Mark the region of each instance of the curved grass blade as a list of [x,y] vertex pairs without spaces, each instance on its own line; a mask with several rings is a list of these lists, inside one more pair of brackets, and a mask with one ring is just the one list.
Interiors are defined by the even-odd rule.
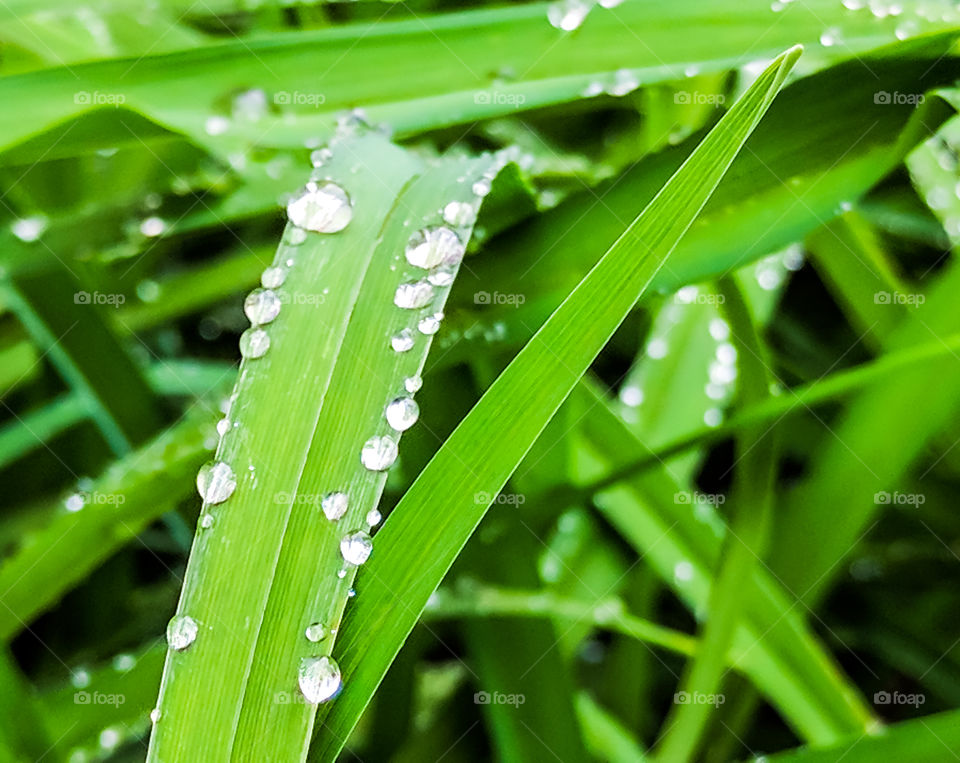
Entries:
[[801,52],[797,47],[779,56],[723,119],[483,396],[407,492],[380,534],[379,551],[363,576],[364,593],[351,611],[341,642],[343,669],[357,689],[348,688],[325,716],[319,735],[316,754],[320,760],[334,760],[424,605],[489,506],[474,499],[479,491],[496,495],[549,421],[683,235],[772,101]]

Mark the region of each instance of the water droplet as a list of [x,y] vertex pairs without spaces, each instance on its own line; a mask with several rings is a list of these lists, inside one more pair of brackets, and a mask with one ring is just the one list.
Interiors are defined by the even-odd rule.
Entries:
[[74,513],[79,511],[85,506],[85,496],[81,493],[74,493],[67,497],[64,503],[65,509],[69,512]]
[[42,235],[48,224],[46,218],[39,216],[34,216],[16,220],[11,225],[11,230],[14,236],[26,243],[36,242]]
[[388,436],[372,437],[364,444],[361,453],[361,462],[368,469],[372,471],[382,471],[388,469],[395,461],[398,455],[397,443]]
[[215,520],[213,515],[209,513],[203,513],[200,518],[199,524],[201,528],[207,530],[212,528],[214,524]]
[[261,277],[261,283],[264,288],[273,289],[277,288],[284,283],[286,276],[286,271],[281,267],[272,267],[265,269]]
[[708,398],[715,400],[722,400],[727,396],[728,386],[717,384],[710,382],[705,385],[705,392]]
[[349,223],[352,218],[352,206],[349,196],[341,187],[331,182],[319,184],[312,181],[286,205],[288,217],[295,225],[308,230],[324,233],[333,233],[343,230]]
[[371,509],[366,516],[366,522],[369,526],[373,527],[379,524],[382,520],[382,516],[380,512],[376,509]]
[[387,407],[385,414],[388,424],[395,430],[399,432],[405,431],[415,424],[419,416],[419,406],[412,398],[406,397],[394,399]]
[[91,678],[89,671],[83,668],[78,668],[72,672],[70,682],[74,688],[85,688],[90,684]]
[[118,746],[122,738],[120,731],[117,728],[109,727],[102,730],[99,735],[98,740],[100,747],[105,750],[111,750]]
[[447,267],[441,266],[429,273],[427,277],[428,281],[435,286],[443,287],[450,286],[453,282],[455,278],[455,269],[452,267]]
[[151,303],[155,302],[159,298],[161,291],[161,287],[159,283],[152,279],[145,279],[138,282],[136,289],[137,296],[142,302]]
[[346,562],[352,565],[357,566],[364,564],[368,559],[373,549],[373,543],[369,534],[364,531],[358,530],[347,535],[340,540],[340,550],[343,557]]
[[332,158],[333,154],[331,150],[327,147],[319,148],[311,152],[310,156],[310,160],[313,167],[318,168],[322,166]]
[[235,95],[232,104],[232,114],[235,119],[250,122],[257,122],[267,114],[269,108],[267,93],[261,88],[251,88]]
[[287,245],[295,248],[305,242],[308,236],[308,231],[303,228],[296,225],[290,225],[285,230],[283,238],[283,242]]
[[399,352],[406,352],[413,348],[414,344],[414,337],[413,332],[409,329],[405,328],[391,338],[391,346],[394,351]]
[[620,5],[624,0],[599,0],[599,4],[602,8],[607,9],[611,9]]
[[587,15],[591,7],[591,3],[581,0],[557,0],[548,6],[547,13],[548,21],[553,27],[562,31],[572,31],[580,27]]
[[644,397],[643,389],[635,385],[627,385],[622,387],[619,393],[619,397],[622,403],[630,407],[636,407],[642,404]]
[[301,662],[298,672],[298,683],[300,690],[308,702],[316,704],[325,702],[336,696],[340,691],[342,684],[340,668],[330,656],[304,658]]
[[713,428],[719,426],[722,421],[722,411],[718,408],[711,408],[704,412],[703,420],[706,426]]
[[769,291],[776,289],[780,284],[782,280],[782,274],[772,267],[764,267],[759,270],[756,276],[758,283],[762,289]]
[[492,186],[490,179],[483,177],[476,181],[472,186],[472,192],[479,197],[484,197],[489,194]]
[[406,378],[404,382],[404,387],[408,393],[413,394],[420,390],[422,386],[422,379],[419,375]]
[[114,657],[111,663],[113,669],[119,672],[126,672],[132,669],[137,664],[137,659],[132,654],[126,653],[121,653]]
[[161,717],[161,713],[160,709],[155,707],[155,708],[151,710],[149,716],[151,723],[155,724],[159,721]]
[[241,355],[245,358],[254,359],[262,357],[268,350],[270,346],[270,339],[268,334],[264,330],[257,328],[250,328],[242,333],[239,344]]
[[210,461],[203,465],[199,470],[196,481],[198,491],[204,502],[211,504],[218,504],[227,500],[233,493],[237,484],[234,472],[227,463]]
[[694,571],[693,566],[689,561],[680,561],[675,564],[674,571],[674,577],[677,582],[686,582],[692,580]]
[[450,201],[444,208],[442,214],[444,221],[451,225],[463,227],[471,225],[475,222],[476,216],[476,211],[473,205],[467,202],[455,201]]
[[305,630],[305,637],[311,642],[316,643],[321,641],[326,637],[327,633],[323,624],[319,622],[316,622],[309,625]]
[[731,343],[723,343],[718,346],[716,350],[716,357],[720,362],[728,365],[736,362],[737,356],[736,348]]
[[406,246],[405,255],[408,262],[413,266],[429,270],[443,264],[455,264],[462,259],[464,252],[464,246],[455,232],[449,228],[443,226],[439,226],[420,230],[412,234]]
[[443,317],[443,312],[439,312],[423,317],[418,323],[418,329],[422,334],[429,335],[435,334],[439,331]]
[[615,72],[613,82],[607,91],[610,95],[617,96],[623,96],[639,88],[640,82],[637,76],[628,69],[620,69]]
[[216,115],[208,118],[205,122],[204,128],[206,133],[211,136],[216,136],[225,133],[230,127],[230,120],[223,116]]
[[251,324],[256,326],[272,322],[279,314],[281,307],[281,302],[276,293],[268,289],[257,288],[250,292],[244,302],[244,311]]
[[842,41],[840,29],[836,27],[831,27],[823,31],[820,37],[820,42],[822,46],[829,47],[841,44]]
[[199,630],[197,622],[191,617],[187,615],[175,615],[169,622],[166,631],[167,642],[170,648],[177,651],[182,651],[192,645],[196,639]]
[[421,308],[429,304],[433,298],[434,294],[433,286],[426,280],[402,283],[398,287],[394,296],[394,304],[399,307],[405,309],[416,309]]
[[354,598],[356,595],[356,590],[353,586],[347,591],[348,598]]
[[715,318],[710,321],[709,330],[711,337],[718,341],[724,341],[729,337],[730,331],[729,324],[723,319],[719,318]]
[[646,348],[646,352],[649,357],[653,359],[660,359],[666,356],[668,349],[667,341],[661,338],[656,338],[649,342]]
[[155,216],[151,216],[142,221],[139,228],[141,234],[147,237],[156,237],[162,235],[167,229],[167,225],[166,221],[159,217]]
[[321,507],[326,517],[331,521],[335,521],[341,518],[347,511],[349,504],[348,496],[342,492],[333,492],[324,496],[321,501]]

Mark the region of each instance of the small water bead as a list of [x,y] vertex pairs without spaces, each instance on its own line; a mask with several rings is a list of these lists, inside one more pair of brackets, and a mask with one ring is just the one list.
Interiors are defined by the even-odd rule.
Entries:
[[40,239],[48,224],[46,218],[38,216],[33,216],[16,220],[11,225],[11,231],[16,238],[25,243],[31,243]]
[[782,280],[782,274],[776,269],[772,267],[764,267],[758,271],[756,276],[757,281],[761,288],[767,291],[771,291],[777,288],[780,284]]
[[342,492],[333,492],[324,496],[321,501],[321,507],[327,519],[334,521],[339,520],[346,512],[349,506],[349,500],[347,495]]
[[406,352],[413,348],[415,342],[413,332],[409,329],[405,328],[391,338],[391,346],[394,351],[399,352]]
[[714,400],[723,400],[727,395],[728,391],[728,387],[724,385],[708,382],[705,386],[705,392],[708,398]]
[[199,524],[201,528],[207,530],[212,528],[215,522],[213,515],[209,513],[204,513],[200,518]]
[[338,579],[343,579],[345,578],[347,574],[347,570],[346,569],[342,569],[337,572],[337,575]]
[[247,317],[254,326],[270,323],[279,315],[281,307],[281,301],[275,292],[269,289],[257,288],[250,292],[244,302],[244,311]]
[[283,238],[283,242],[287,245],[293,247],[299,246],[307,240],[309,234],[307,230],[296,225],[290,225],[285,231]]
[[460,261],[464,255],[465,247],[455,232],[449,228],[443,226],[439,226],[420,230],[412,234],[405,248],[405,255],[408,262],[415,267],[430,270],[442,264],[454,264]]
[[122,735],[118,729],[111,727],[109,727],[102,730],[98,738],[99,746],[104,750],[111,750],[117,747],[120,743],[122,739]]
[[225,133],[230,127],[230,120],[223,116],[210,116],[205,122],[204,128],[206,133],[211,136],[216,136]]
[[711,337],[718,341],[724,341],[730,336],[730,328],[728,323],[722,318],[715,318],[710,321],[709,330]]
[[159,283],[152,279],[143,279],[137,283],[135,290],[138,298],[143,302],[148,303],[153,303],[160,297],[161,291],[161,287]]
[[167,222],[160,217],[154,216],[143,219],[139,227],[141,234],[149,238],[161,236],[167,229]]
[[721,424],[723,415],[721,410],[718,408],[711,408],[704,412],[703,420],[706,426],[713,428],[718,426]]
[[352,587],[347,591],[348,598],[354,598],[356,595],[356,589]]
[[398,307],[405,309],[418,309],[424,307],[430,303],[434,296],[434,290],[432,285],[426,280],[402,283],[398,286],[394,296],[394,304]]
[[736,348],[731,343],[723,343],[718,346],[716,350],[716,357],[721,363],[728,364],[732,364],[736,362],[737,356]]
[[80,511],[85,506],[85,497],[80,493],[74,493],[67,497],[64,502],[64,506],[67,511],[73,513]]
[[81,667],[72,671],[70,681],[72,687],[80,689],[85,688],[90,685],[91,677],[89,671]]
[[649,342],[646,348],[646,354],[653,359],[660,359],[666,356],[668,349],[667,341],[661,338],[656,338]]
[[444,221],[451,225],[463,227],[471,225],[476,221],[476,210],[473,205],[467,202],[455,201],[450,201],[444,208],[442,214]]
[[251,88],[235,95],[232,104],[232,116],[239,121],[256,122],[263,118],[268,113],[269,107],[267,93],[261,88]]
[[632,407],[636,407],[642,404],[644,397],[643,389],[635,385],[627,385],[622,387],[619,393],[620,401],[625,405]]
[[585,0],[557,0],[548,6],[547,17],[550,24],[555,28],[562,31],[573,31],[580,27],[592,7],[592,3]]
[[228,464],[220,461],[210,461],[203,465],[199,470],[196,481],[198,491],[204,502],[211,504],[218,504],[227,500],[235,491],[237,483],[233,470]]
[[611,9],[616,7],[620,5],[624,0],[599,0],[598,4],[605,9]]
[[244,358],[255,359],[262,357],[268,350],[270,346],[270,339],[268,334],[264,330],[257,328],[250,328],[243,332],[241,336],[239,345],[241,354]]
[[389,403],[386,409],[385,414],[386,419],[391,428],[399,432],[405,431],[414,425],[418,419],[419,415],[419,406],[411,397],[403,397],[396,399]]
[[286,272],[284,268],[280,267],[271,267],[264,270],[261,279],[261,283],[264,288],[273,289],[280,287],[284,282],[286,278]]
[[149,717],[150,721],[154,724],[158,723],[161,717],[161,712],[159,708],[155,708],[150,711]]
[[396,442],[388,436],[377,436],[369,439],[364,445],[361,451],[361,462],[368,469],[372,471],[382,471],[388,469],[395,462],[398,455],[398,447]]
[[376,509],[371,509],[366,516],[366,522],[370,527],[374,527],[380,523],[382,519],[381,513]]
[[367,532],[361,530],[357,530],[343,537],[340,542],[340,551],[345,561],[349,564],[356,566],[362,565],[367,561],[373,550],[373,543],[371,538]]
[[413,376],[405,379],[404,383],[404,387],[408,393],[413,394],[420,390],[422,386],[422,378],[419,376]]
[[169,622],[166,631],[166,636],[167,642],[170,648],[176,651],[183,651],[193,644],[197,637],[199,628],[197,622],[191,617],[187,615],[175,615]]
[[343,230],[352,219],[352,202],[344,189],[332,182],[319,183],[310,181],[303,190],[291,199],[287,206],[287,213],[290,221],[301,228],[322,233],[334,233]]
[[737,378],[737,369],[735,365],[718,362],[710,363],[709,372],[709,378],[712,383],[719,384],[730,384]]
[[838,45],[842,42],[840,30],[836,27],[831,27],[823,31],[820,37],[820,44],[825,47],[829,47]]
[[480,197],[484,197],[490,193],[492,185],[490,178],[482,177],[472,185],[472,189],[473,193]]
[[321,641],[326,638],[327,632],[323,624],[319,622],[316,622],[309,625],[305,630],[305,637],[311,642],[316,643]]
[[590,81],[580,94],[584,97],[589,98],[597,96],[605,92],[605,88],[603,83],[599,81]]
[[692,580],[694,572],[693,565],[688,561],[680,561],[675,564],[674,571],[674,579],[678,582],[687,582]]
[[231,427],[231,423],[228,418],[223,418],[217,422],[216,428],[219,435],[222,437],[229,431]]
[[620,69],[615,72],[612,84],[607,91],[611,96],[623,96],[639,88],[640,82],[638,78],[634,73],[627,69]]
[[443,313],[439,312],[434,314],[423,317],[418,323],[418,330],[425,335],[431,335],[435,334],[439,331],[443,317]]
[[321,167],[332,158],[333,154],[329,148],[323,147],[324,148],[319,148],[311,152],[310,156],[310,160],[313,167],[317,168]]
[[432,285],[440,287],[450,286],[453,282],[455,278],[455,267],[441,266],[427,274],[427,279]]
[[342,686],[342,679],[339,666],[330,656],[304,658],[301,662],[298,672],[298,684],[301,692],[308,702],[316,704],[326,702],[338,694]]

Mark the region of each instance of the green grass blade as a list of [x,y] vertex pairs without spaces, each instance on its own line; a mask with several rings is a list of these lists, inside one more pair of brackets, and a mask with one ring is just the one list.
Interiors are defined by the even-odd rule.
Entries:
[[[362,580],[365,590],[352,610],[340,644],[347,688],[325,717],[319,733],[317,753],[320,760],[334,759],[430,595],[485,512],[490,500],[478,502],[473,496],[480,492],[496,495],[556,411],[683,235],[772,101],[801,51],[793,49],[781,55],[722,119],[707,138],[495,382],[412,485],[379,535],[379,549]],[[469,448],[470,464],[462,459]],[[405,606],[395,606],[399,596]]]

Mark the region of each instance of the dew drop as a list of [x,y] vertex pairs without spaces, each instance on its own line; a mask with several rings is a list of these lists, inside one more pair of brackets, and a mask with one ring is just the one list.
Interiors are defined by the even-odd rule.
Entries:
[[183,651],[193,644],[196,639],[199,630],[197,622],[191,617],[187,615],[175,615],[169,622],[166,631],[166,636],[167,642],[170,648],[176,651]]
[[710,321],[709,328],[709,332],[712,338],[718,341],[724,341],[730,336],[730,328],[728,323],[722,318],[715,318]]
[[322,166],[332,158],[333,154],[329,148],[323,147],[324,148],[319,148],[311,152],[310,156],[310,160],[313,167],[318,168]]
[[371,528],[377,525],[382,521],[382,516],[378,509],[371,509],[366,516],[366,522]]
[[364,445],[361,452],[361,462],[368,469],[372,471],[382,471],[387,469],[395,462],[398,455],[397,443],[388,436],[377,436],[369,439]]
[[706,426],[713,428],[719,426],[722,421],[722,411],[718,408],[711,408],[704,412],[703,420]]
[[825,47],[829,47],[837,45],[841,43],[841,33],[839,29],[835,27],[831,27],[823,31],[820,37],[820,44]]
[[296,225],[290,225],[285,231],[283,238],[283,242],[287,245],[293,247],[297,247],[306,241],[309,232],[303,228]]
[[358,530],[343,537],[340,542],[340,551],[345,561],[350,564],[356,566],[362,565],[367,561],[373,550],[373,543],[371,537],[364,531]]
[[74,513],[79,511],[85,506],[85,499],[82,493],[74,493],[67,497],[64,503],[65,509],[69,512]]
[[661,338],[656,338],[649,342],[646,348],[646,352],[649,357],[653,359],[660,359],[666,356],[668,349],[667,342]]
[[724,343],[719,345],[716,350],[716,357],[720,362],[728,365],[736,362],[737,356],[737,351],[733,344],[728,343]]
[[418,419],[419,415],[419,406],[411,397],[402,397],[394,400],[387,406],[385,414],[387,421],[391,428],[399,432],[405,431],[414,425]]
[[620,5],[624,0],[599,0],[599,4],[602,8],[607,9],[611,9],[616,7]]
[[231,427],[231,423],[228,418],[224,418],[219,420],[216,427],[218,434],[222,437],[229,431]]
[[298,672],[298,684],[301,692],[308,702],[316,704],[325,702],[335,697],[341,689],[342,681],[340,669],[338,665],[330,656],[304,658],[301,662]]
[[211,504],[218,504],[227,500],[233,493],[237,485],[236,478],[233,471],[229,465],[220,461],[210,461],[203,465],[199,470],[196,481],[198,491],[204,502]]
[[149,717],[150,721],[154,724],[158,723],[161,717],[161,712],[159,708],[155,708],[150,711]]
[[422,379],[419,375],[406,378],[404,382],[404,387],[408,393],[413,394],[420,390],[422,386]]
[[309,625],[305,630],[305,637],[311,642],[316,643],[322,641],[327,635],[326,629],[323,624],[319,622],[316,622]]
[[423,317],[418,323],[418,330],[425,335],[431,335],[435,334],[439,331],[443,317],[443,312],[439,312]]
[[619,393],[619,397],[622,403],[630,407],[636,407],[642,404],[644,397],[643,389],[635,385],[627,385],[622,387]]
[[288,219],[295,225],[308,230],[324,233],[333,233],[343,230],[349,223],[352,218],[352,206],[350,198],[341,187],[332,182],[318,183],[312,181],[287,204]]
[[680,561],[675,564],[674,571],[674,579],[678,582],[687,582],[692,580],[694,571],[693,566],[689,561]]
[[433,286],[426,280],[402,283],[398,287],[394,296],[394,304],[398,307],[405,309],[417,309],[428,305],[433,298],[434,294]]
[[230,127],[230,120],[223,116],[210,116],[205,122],[204,128],[206,133],[211,136],[216,136],[225,133]]
[[212,528],[214,524],[215,520],[213,515],[209,513],[204,513],[200,518],[199,524],[201,528],[207,530]]
[[265,269],[261,277],[261,283],[264,288],[271,289],[277,288],[284,283],[286,276],[286,271],[280,267],[272,267]]
[[640,82],[637,76],[628,69],[620,69],[615,72],[613,82],[607,91],[610,95],[617,96],[623,96],[639,88]]
[[557,0],[548,6],[547,13],[548,21],[553,27],[562,31],[572,31],[580,27],[587,15],[591,7],[590,3],[583,0]]
[[269,109],[267,93],[262,89],[258,88],[252,88],[241,92],[234,96],[232,104],[232,114],[235,119],[250,122],[257,122],[265,116]]
[[391,338],[391,346],[394,351],[398,352],[406,352],[413,348],[414,344],[414,337],[413,332],[409,329],[405,328]]
[[14,236],[23,242],[28,243],[37,241],[45,231],[48,224],[46,218],[38,216],[34,216],[16,220],[11,225],[11,230]]
[[152,279],[144,279],[139,281],[135,289],[137,296],[142,302],[149,303],[156,302],[161,293],[161,285]]
[[270,339],[268,334],[264,330],[257,328],[250,328],[242,333],[239,344],[241,355],[245,358],[254,359],[262,357],[268,350],[270,346]]
[[281,301],[273,290],[258,288],[250,292],[244,302],[244,311],[247,317],[254,326],[270,323],[278,316],[281,308]]
[[451,225],[462,227],[472,225],[476,219],[476,211],[473,205],[467,202],[455,201],[450,201],[444,208],[442,214],[444,221]]
[[167,222],[160,217],[154,216],[143,219],[139,227],[140,233],[146,237],[157,237],[163,234],[167,229]]
[[453,282],[455,277],[455,268],[442,266],[428,273],[427,279],[432,285],[440,287],[450,286]]
[[349,505],[348,496],[342,492],[332,492],[324,496],[321,501],[321,507],[328,520],[335,521],[341,518],[346,512]]
[[406,246],[405,255],[408,262],[413,266],[429,270],[443,264],[456,264],[462,259],[464,252],[464,246],[457,234],[449,228],[443,226],[439,226],[420,230],[412,234]]
[[479,197],[484,197],[490,193],[491,187],[491,181],[487,178],[483,177],[476,181],[472,186],[472,192]]

